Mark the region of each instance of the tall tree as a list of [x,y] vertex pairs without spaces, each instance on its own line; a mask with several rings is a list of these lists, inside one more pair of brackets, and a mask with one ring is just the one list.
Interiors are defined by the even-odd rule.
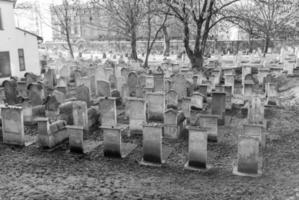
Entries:
[[142,0],[91,0],[92,4],[96,7],[104,10],[109,17],[110,21],[111,21],[109,29],[112,32],[117,35],[121,35],[125,39],[131,41],[131,58],[135,60],[139,59],[138,58],[137,53],[137,46],[138,32],[144,18],[145,11],[144,9],[144,5]]
[[68,50],[71,57],[74,58],[74,50],[73,43],[72,38],[73,40],[72,33],[72,28],[73,28],[80,11],[80,4],[79,0],[63,0],[61,5],[52,5],[50,9],[53,15],[52,16],[54,22],[56,26],[61,28],[56,28],[56,31],[59,31],[64,38],[67,43],[67,50]]
[[[210,31],[216,24],[225,19],[231,17],[228,15],[221,15],[225,10],[225,9],[240,0],[175,0],[164,0],[164,2],[171,10],[173,14],[183,25],[184,39],[183,41],[186,52],[194,69],[201,70],[203,69],[203,56],[205,51],[208,38]],[[195,38],[195,43],[193,48],[191,47],[190,40],[193,39],[191,34],[192,30],[191,26],[195,27],[195,33],[194,40]]]

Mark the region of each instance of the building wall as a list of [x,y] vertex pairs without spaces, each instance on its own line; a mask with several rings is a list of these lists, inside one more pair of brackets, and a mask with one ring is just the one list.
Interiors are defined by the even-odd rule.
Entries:
[[[32,35],[16,29],[14,21],[14,15],[13,4],[5,1],[0,1],[0,6],[2,14],[2,18],[3,26],[4,30],[0,30],[0,52],[9,51],[10,56],[11,76],[23,77],[23,76],[26,71],[35,73],[40,75],[40,69],[38,51],[38,42],[36,37]],[[24,72],[20,72],[18,52],[19,47],[24,49],[25,61],[26,70]],[[4,80],[9,79],[9,77],[4,78],[0,78],[0,85]]]

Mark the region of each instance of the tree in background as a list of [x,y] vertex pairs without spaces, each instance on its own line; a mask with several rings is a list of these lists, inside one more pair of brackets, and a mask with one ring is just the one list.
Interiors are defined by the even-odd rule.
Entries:
[[[183,40],[185,49],[188,57],[189,57],[192,67],[197,70],[203,70],[204,55],[209,34],[211,30],[215,25],[221,21],[230,17],[225,11],[226,9],[239,0],[176,0],[162,0],[171,10],[173,15],[181,22],[183,26],[184,38]],[[195,27],[195,32],[194,36],[195,42],[193,49],[190,44],[190,40],[193,39],[191,34],[192,30],[192,26]]]
[[52,5],[50,9],[51,9],[52,17],[56,24],[54,25],[57,27],[61,27],[54,31],[59,31],[64,38],[62,38],[66,41],[67,45],[66,49],[69,51],[70,56],[74,59],[74,50],[72,38],[73,38],[72,32],[72,28],[74,24],[75,24],[81,8],[80,9],[80,4],[79,0],[63,0],[61,5]]
[[99,10],[103,9],[109,17],[111,21],[109,29],[112,32],[116,35],[121,35],[125,39],[131,41],[131,58],[138,61],[137,51],[137,47],[138,31],[140,27],[145,16],[145,12],[144,5],[142,0],[91,0],[91,2],[95,8],[98,8]]
[[264,38],[264,46],[263,50],[264,56],[268,51],[271,40],[279,37],[282,33],[289,32],[293,32],[296,27],[291,24],[296,17],[296,12],[298,12],[298,0],[247,0],[234,5],[234,6],[230,11],[234,17],[229,19],[228,20],[242,29],[248,33],[250,39],[254,37]]

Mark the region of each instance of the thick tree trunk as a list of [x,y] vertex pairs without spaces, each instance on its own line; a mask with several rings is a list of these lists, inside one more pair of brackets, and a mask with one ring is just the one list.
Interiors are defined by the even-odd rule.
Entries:
[[164,39],[164,45],[163,56],[169,56],[170,54],[170,39],[167,29],[168,28],[164,25],[162,28]]
[[191,56],[189,56],[189,58],[191,62],[192,68],[198,71],[201,71],[203,68],[204,58],[202,53],[199,53],[199,54]]
[[270,38],[268,34],[265,39],[264,50],[263,52],[264,56],[263,54],[264,58],[266,54],[267,54],[270,43]]
[[131,34],[131,58],[134,60],[138,60],[137,51],[137,39],[136,32],[134,29]]

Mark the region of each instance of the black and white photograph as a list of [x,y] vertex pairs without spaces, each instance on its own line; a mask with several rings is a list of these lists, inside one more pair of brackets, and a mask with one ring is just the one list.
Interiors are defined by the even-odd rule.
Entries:
[[0,200],[299,200],[299,0],[0,0]]

